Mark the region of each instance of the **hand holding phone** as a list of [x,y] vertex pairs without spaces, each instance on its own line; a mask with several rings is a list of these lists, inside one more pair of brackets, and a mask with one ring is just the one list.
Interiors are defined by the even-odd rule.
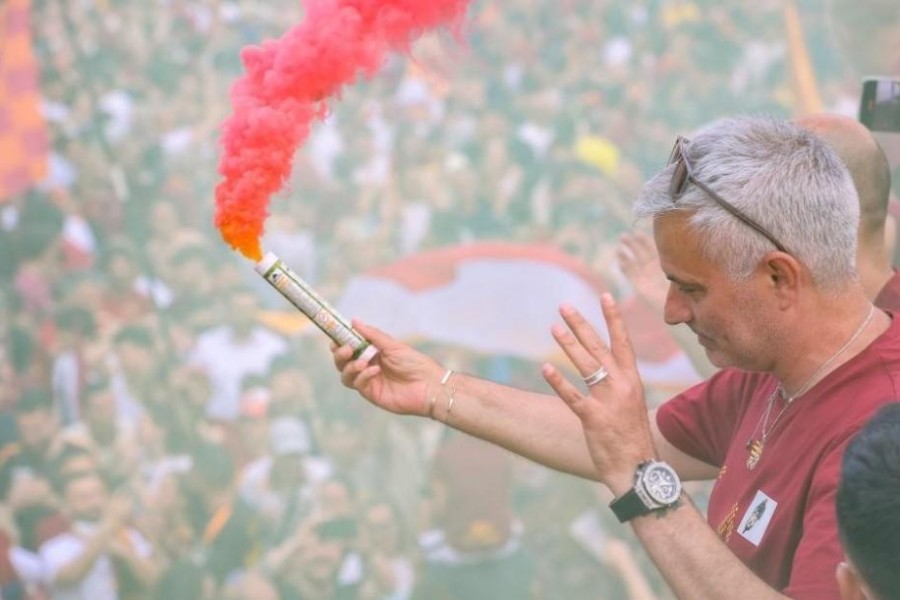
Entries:
[[889,132],[895,132],[900,133],[900,79],[873,77],[864,80],[860,106],[859,121],[872,131]]

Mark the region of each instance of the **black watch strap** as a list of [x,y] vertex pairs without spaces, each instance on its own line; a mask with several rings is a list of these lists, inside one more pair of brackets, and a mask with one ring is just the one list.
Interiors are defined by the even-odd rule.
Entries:
[[609,506],[621,524],[638,517],[648,514],[653,511],[645,505],[633,488],[618,498],[614,499]]

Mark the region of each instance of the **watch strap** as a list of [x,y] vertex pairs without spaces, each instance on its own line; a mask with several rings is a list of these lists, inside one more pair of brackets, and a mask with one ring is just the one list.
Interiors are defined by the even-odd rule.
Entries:
[[642,500],[634,488],[633,488],[618,498],[614,499],[609,506],[621,524],[638,517],[648,514],[653,511]]

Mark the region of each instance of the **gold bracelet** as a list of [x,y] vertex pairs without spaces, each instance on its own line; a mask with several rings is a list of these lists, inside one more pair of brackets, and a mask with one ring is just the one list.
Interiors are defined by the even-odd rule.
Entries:
[[[430,398],[429,405],[428,417],[433,420],[436,420],[434,413],[437,401],[438,391]],[[440,383],[441,387],[445,386],[450,377],[453,373],[453,369],[448,369],[442,377]],[[452,398],[452,391],[451,396]]]
[[434,410],[436,405],[437,397],[437,393],[431,396],[429,403],[428,417],[433,420],[435,419],[434,414]]
[[[433,420],[437,420],[434,413],[440,389],[431,397],[430,402],[428,416]],[[447,369],[440,381],[440,386],[441,388],[445,387],[449,379],[454,372],[452,369]],[[449,414],[449,410],[453,402],[453,395],[455,391],[455,388],[451,387],[450,392],[450,397],[447,414]]]
[[448,420],[455,400],[455,393],[456,389],[455,386],[450,386],[449,389],[448,401],[446,411],[445,418],[445,422]]

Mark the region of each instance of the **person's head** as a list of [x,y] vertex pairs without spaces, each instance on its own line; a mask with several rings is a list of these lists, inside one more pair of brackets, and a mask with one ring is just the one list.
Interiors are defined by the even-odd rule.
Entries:
[[203,297],[211,291],[214,285],[214,280],[212,274],[214,262],[206,248],[200,244],[190,243],[183,246],[174,252],[171,256],[168,270],[171,274],[172,282],[177,291],[193,297]]
[[891,180],[890,168],[886,156],[869,130],[863,125],[852,118],[833,114],[818,114],[798,118],[795,122],[823,140],[833,149],[849,170],[859,197],[860,209],[860,219],[859,240],[861,254],[869,249],[883,249],[885,241],[885,225],[888,214]]
[[236,333],[240,337],[244,337],[250,334],[257,323],[257,314],[259,310],[259,302],[254,292],[250,290],[241,288],[237,288],[230,294],[228,306],[229,315],[229,319]]
[[225,493],[229,492],[234,481],[235,471],[234,461],[228,453],[223,451],[221,447],[206,444],[196,447],[192,453],[192,469],[183,480],[191,491],[198,493],[209,501],[215,502]]
[[315,525],[307,539],[290,557],[285,574],[286,579],[292,583],[301,580],[313,583],[319,588],[335,583],[346,552],[357,536],[357,522],[350,516],[325,520]]
[[58,311],[55,316],[55,321],[56,327],[65,346],[80,340],[85,340],[93,336],[96,331],[96,322],[91,312],[80,306],[69,306]]
[[182,406],[189,408],[191,412],[201,412],[206,406],[212,393],[212,385],[208,374],[203,368],[182,364],[177,364],[170,370],[169,383],[170,403],[182,403]]
[[314,401],[313,386],[307,373],[303,368],[303,363],[297,356],[291,353],[286,353],[275,358],[270,368],[269,384],[272,396],[272,408],[276,413],[285,414],[295,414],[312,410]]
[[135,278],[139,275],[140,271],[132,245],[124,240],[118,240],[108,247],[105,254],[105,271],[112,286],[118,288],[127,288],[133,285]]
[[84,472],[74,474],[65,480],[62,485],[62,496],[67,510],[74,521],[96,523],[102,518],[109,498],[107,487],[101,476],[94,472]]
[[766,117],[737,117],[716,122],[688,140],[677,144],[669,165],[644,185],[634,208],[638,217],[652,218],[662,268],[672,283],[666,302],[664,319],[671,324],[685,323],[694,330],[713,364],[737,366],[751,370],[770,370],[773,366],[772,348],[793,334],[790,319],[809,314],[809,306],[824,304],[860,286],[855,268],[859,204],[850,174],[836,154],[823,141],[795,124]]
[[277,589],[271,582],[260,574],[255,572],[248,572],[229,582],[225,587],[223,593],[223,600],[278,600],[279,596]]
[[215,584],[211,575],[200,566],[188,561],[172,564],[161,576],[156,586],[154,600],[208,600],[215,597]]
[[270,450],[273,460],[270,476],[270,484],[274,489],[292,492],[305,480],[305,458],[310,451],[311,447],[308,429],[303,421],[294,417],[281,417],[273,420],[269,428],[269,440]]
[[334,476],[321,482],[317,489],[317,502],[320,512],[332,518],[343,518],[356,513],[356,498],[355,489],[351,482],[344,478]]
[[57,485],[57,492],[62,493],[62,486],[72,478],[79,475],[99,472],[99,465],[94,455],[87,449],[76,445],[66,444],[54,458],[52,467],[54,480]]
[[354,464],[364,454],[363,450],[367,442],[364,433],[362,415],[357,407],[347,405],[338,401],[333,401],[321,407],[320,415],[321,419],[321,432],[319,438],[325,455],[336,464],[345,466]]
[[391,503],[387,501],[379,501],[371,504],[364,510],[360,525],[360,533],[363,546],[369,549],[387,553],[396,552],[401,548],[401,511]]
[[154,367],[154,356],[155,342],[152,331],[146,327],[138,325],[129,325],[122,328],[115,336],[114,341],[117,354],[125,371],[130,373],[145,372]]
[[836,499],[838,528],[848,562],[839,565],[837,576],[843,600],[889,600],[900,598],[900,572],[897,568],[897,559],[900,554],[900,403],[892,403],[880,409],[849,445],[844,455],[842,473]]
[[109,380],[104,379],[89,383],[85,388],[82,397],[84,420],[95,442],[105,445],[112,442],[116,434],[116,423],[119,413],[116,403],[116,397]]
[[41,389],[30,389],[23,393],[16,406],[16,421],[20,443],[27,449],[37,451],[47,450],[60,425],[57,416],[53,409],[53,399],[49,391]]

